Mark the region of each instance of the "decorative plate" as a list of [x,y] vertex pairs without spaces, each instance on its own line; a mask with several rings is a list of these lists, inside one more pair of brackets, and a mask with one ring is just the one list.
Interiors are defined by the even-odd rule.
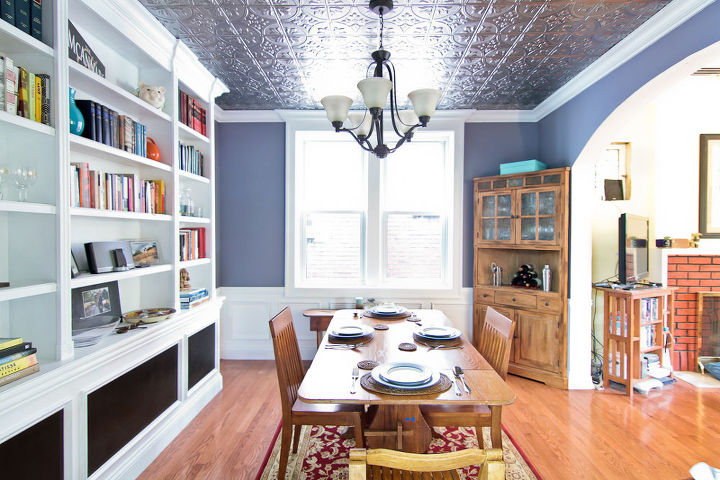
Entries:
[[123,318],[126,322],[131,324],[142,323],[155,323],[167,319],[177,311],[172,308],[151,308],[149,309],[143,309],[137,310],[124,314]]
[[417,335],[423,338],[438,340],[449,340],[458,338],[462,335],[462,331],[453,327],[437,326],[427,326],[419,328],[416,332]]
[[390,383],[382,379],[380,375],[380,370],[386,366],[382,365],[373,369],[370,373],[372,379],[379,383],[388,387],[399,389],[405,389],[410,390],[421,389],[429,387],[437,383],[440,379],[440,371],[433,371],[431,376],[429,380],[425,383],[417,385],[401,385]]
[[344,338],[352,338],[361,337],[369,334],[373,332],[372,328],[366,325],[346,325],[337,327],[330,331],[329,333],[334,336]]

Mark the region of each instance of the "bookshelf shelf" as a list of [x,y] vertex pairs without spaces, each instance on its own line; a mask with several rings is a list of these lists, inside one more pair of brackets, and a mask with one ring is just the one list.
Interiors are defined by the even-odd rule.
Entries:
[[47,282],[49,283],[25,284],[21,284],[16,286],[11,283],[11,287],[0,288],[0,301],[5,301],[29,297],[51,293],[54,293],[57,289],[57,284],[53,282]]
[[180,268],[187,268],[202,265],[207,265],[211,263],[211,260],[208,258],[202,258],[198,259],[181,261],[179,263]]
[[180,216],[180,223],[185,224],[208,224],[212,221],[208,218],[204,217],[202,217]]
[[47,45],[6,22],[0,23],[0,44],[4,53],[11,55],[20,53],[23,54],[32,53],[36,54],[40,53],[52,59],[54,55],[53,49]]
[[209,144],[210,142],[208,138],[184,124],[180,122],[178,122],[180,140],[183,142],[187,142],[200,141]]
[[208,178],[188,172],[187,172],[183,170],[179,170],[179,174],[182,179],[186,179],[201,183],[208,184],[211,182]]
[[101,156],[112,161],[129,166],[143,166],[167,172],[172,172],[172,167],[166,164],[133,154],[86,138],[75,135],[69,135],[71,150],[88,154]]
[[116,281],[145,276],[171,271],[173,267],[170,263],[141,268],[135,268],[128,271],[97,274],[84,273],[77,277],[71,280],[71,284],[72,288],[88,286],[107,282]]
[[[0,122],[9,124],[29,130],[52,136],[55,136],[55,129],[49,126],[20,116],[11,114],[0,110]],[[0,44],[2,44],[1,38],[0,40]]]
[[136,212],[130,212],[78,207],[72,207],[70,210],[72,216],[85,217],[91,217],[113,219],[140,220],[147,221],[155,221],[168,222],[172,220],[172,216],[165,214],[156,214]]
[[54,215],[56,212],[56,207],[52,205],[36,203],[20,202],[4,200],[0,200],[0,212],[14,212],[23,213],[46,214]]
[[130,92],[98,75],[75,62],[69,61],[70,85],[75,88],[96,98],[101,102],[119,110],[123,113],[129,115],[141,123],[148,114],[171,123],[171,117],[166,113],[148,104]]

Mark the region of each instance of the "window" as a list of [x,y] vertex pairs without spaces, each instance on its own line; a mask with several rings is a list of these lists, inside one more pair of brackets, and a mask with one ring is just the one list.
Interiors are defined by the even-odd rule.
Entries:
[[456,208],[454,131],[417,132],[414,139],[386,158],[380,159],[364,151],[348,136],[326,131],[294,131],[294,154],[288,202],[292,227],[289,231],[292,254],[289,259],[290,279],[294,288],[350,289],[366,293],[368,289],[435,290],[455,288],[452,241],[455,236]]

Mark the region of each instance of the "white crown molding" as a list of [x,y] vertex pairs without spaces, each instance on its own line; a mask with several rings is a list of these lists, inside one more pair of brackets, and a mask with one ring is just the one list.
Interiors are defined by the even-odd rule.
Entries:
[[[216,121],[223,123],[254,123],[300,121],[327,121],[323,110],[224,110],[216,105],[215,107]],[[432,120],[450,121],[454,120],[472,123],[534,122],[536,119],[532,111],[508,110],[438,110]]]
[[224,123],[267,123],[284,122],[283,118],[274,110],[224,110],[216,104],[215,106],[215,118],[217,122]]
[[474,110],[472,114],[466,121],[468,123],[514,123],[535,122],[538,120],[534,110]]
[[638,54],[681,24],[715,1],[716,0],[674,0],[590,65],[532,110],[536,117],[535,121],[539,121],[566,103],[592,85]]

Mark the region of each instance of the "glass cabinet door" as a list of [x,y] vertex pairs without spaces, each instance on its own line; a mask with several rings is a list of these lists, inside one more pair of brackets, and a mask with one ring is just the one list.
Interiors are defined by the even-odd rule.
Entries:
[[496,191],[481,194],[477,197],[476,212],[476,242],[495,242],[510,243],[514,242],[514,229],[512,220],[513,214],[513,205],[512,192],[506,191]]
[[559,223],[560,191],[558,187],[540,189],[526,190],[517,192],[517,206],[516,210],[519,214],[517,218],[519,235],[517,239],[518,243],[534,243],[559,244],[560,239],[558,232],[562,229]]

